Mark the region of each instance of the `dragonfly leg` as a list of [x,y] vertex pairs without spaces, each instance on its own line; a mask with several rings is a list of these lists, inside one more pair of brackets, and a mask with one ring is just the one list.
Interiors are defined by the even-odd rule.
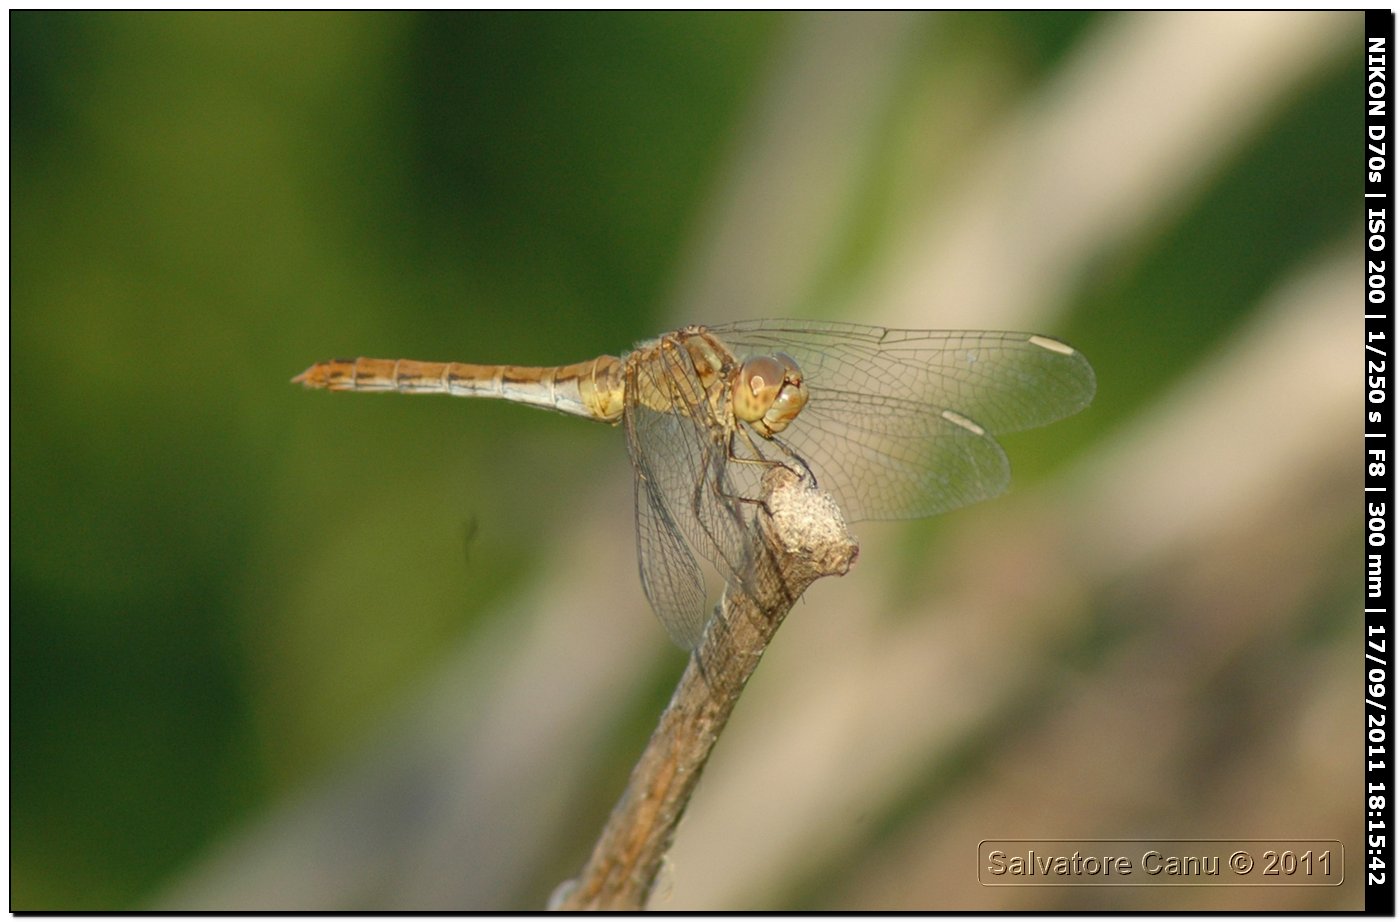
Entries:
[[[767,438],[767,443],[776,445],[787,458],[771,458],[764,456],[759,444],[755,443],[751,435],[745,427],[739,426],[729,433],[726,445],[727,460],[739,464],[756,464],[768,469],[778,466],[785,467],[798,477],[809,481],[814,487],[817,483],[817,478],[807,462],[785,442],[775,437]],[[771,512],[762,497],[757,498],[733,494],[730,498],[738,501],[762,506],[766,511]],[[746,456],[736,450],[736,438],[742,438],[750,455]]]
[[800,466],[801,470],[795,470],[784,462],[780,462],[795,474],[804,479],[809,479],[814,487],[818,486],[817,477],[806,460],[781,439],[775,436],[770,439],[781,448],[787,456]]
[[[808,478],[815,485],[816,479],[807,463],[789,447],[781,442],[777,443],[783,454],[800,466],[800,470],[793,467],[787,459],[766,457],[745,427],[740,426],[731,431],[725,441],[724,463],[759,465],[766,471],[780,466],[786,468],[799,478]],[[732,508],[739,508],[738,503],[760,507],[771,516],[772,510],[768,505],[766,495],[751,496],[728,489],[728,480],[722,467],[713,478],[708,478],[720,498],[728,501]],[[764,541],[749,541],[747,545],[747,554],[759,553],[768,559],[770,573],[781,573],[775,557],[775,550]],[[783,584],[777,587],[790,606],[797,599],[787,585]],[[743,438],[747,453],[735,441]]]

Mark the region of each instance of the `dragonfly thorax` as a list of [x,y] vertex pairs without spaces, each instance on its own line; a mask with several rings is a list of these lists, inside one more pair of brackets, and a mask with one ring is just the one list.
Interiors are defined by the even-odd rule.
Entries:
[[779,352],[768,355],[749,357],[742,362],[731,388],[731,403],[735,417],[750,424],[762,435],[769,438],[781,431],[799,414],[808,401],[808,395],[801,370],[793,358],[784,353]]

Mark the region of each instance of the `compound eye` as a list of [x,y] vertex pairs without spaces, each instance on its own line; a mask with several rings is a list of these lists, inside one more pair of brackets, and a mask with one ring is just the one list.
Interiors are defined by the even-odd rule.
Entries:
[[806,405],[806,387],[800,382],[783,385],[783,390],[763,417],[762,428],[770,435],[784,430],[793,421]]
[[803,374],[801,368],[791,356],[783,352],[777,352],[771,356],[783,366],[784,372],[784,380],[789,384],[803,385]]
[[759,424],[759,430],[770,436],[784,430],[800,413],[808,401],[809,395],[801,378],[800,370],[789,373],[779,394]]
[[778,397],[784,383],[786,370],[782,362],[776,356],[757,356],[745,360],[741,365],[732,389],[731,399],[735,416],[742,421],[753,423],[763,418]]

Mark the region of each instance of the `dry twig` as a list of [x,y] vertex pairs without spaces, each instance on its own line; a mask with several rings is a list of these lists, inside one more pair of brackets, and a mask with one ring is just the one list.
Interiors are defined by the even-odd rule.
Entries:
[[764,478],[765,503],[757,517],[762,552],[754,563],[745,587],[731,585],[722,602],[722,610],[685,672],[579,877],[560,886],[551,902],[551,909],[639,910],[644,908],[676,829],[705,764],[744,687],[772,637],[797,598],[816,578],[847,573],[858,550],[833,499],[779,466]]

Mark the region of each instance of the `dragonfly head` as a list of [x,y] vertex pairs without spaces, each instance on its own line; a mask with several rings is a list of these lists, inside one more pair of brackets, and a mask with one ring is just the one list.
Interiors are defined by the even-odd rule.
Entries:
[[769,355],[750,357],[743,361],[731,389],[731,402],[735,417],[751,424],[764,437],[769,438],[781,431],[798,415],[807,402],[808,395],[801,370],[793,358],[780,352]]

